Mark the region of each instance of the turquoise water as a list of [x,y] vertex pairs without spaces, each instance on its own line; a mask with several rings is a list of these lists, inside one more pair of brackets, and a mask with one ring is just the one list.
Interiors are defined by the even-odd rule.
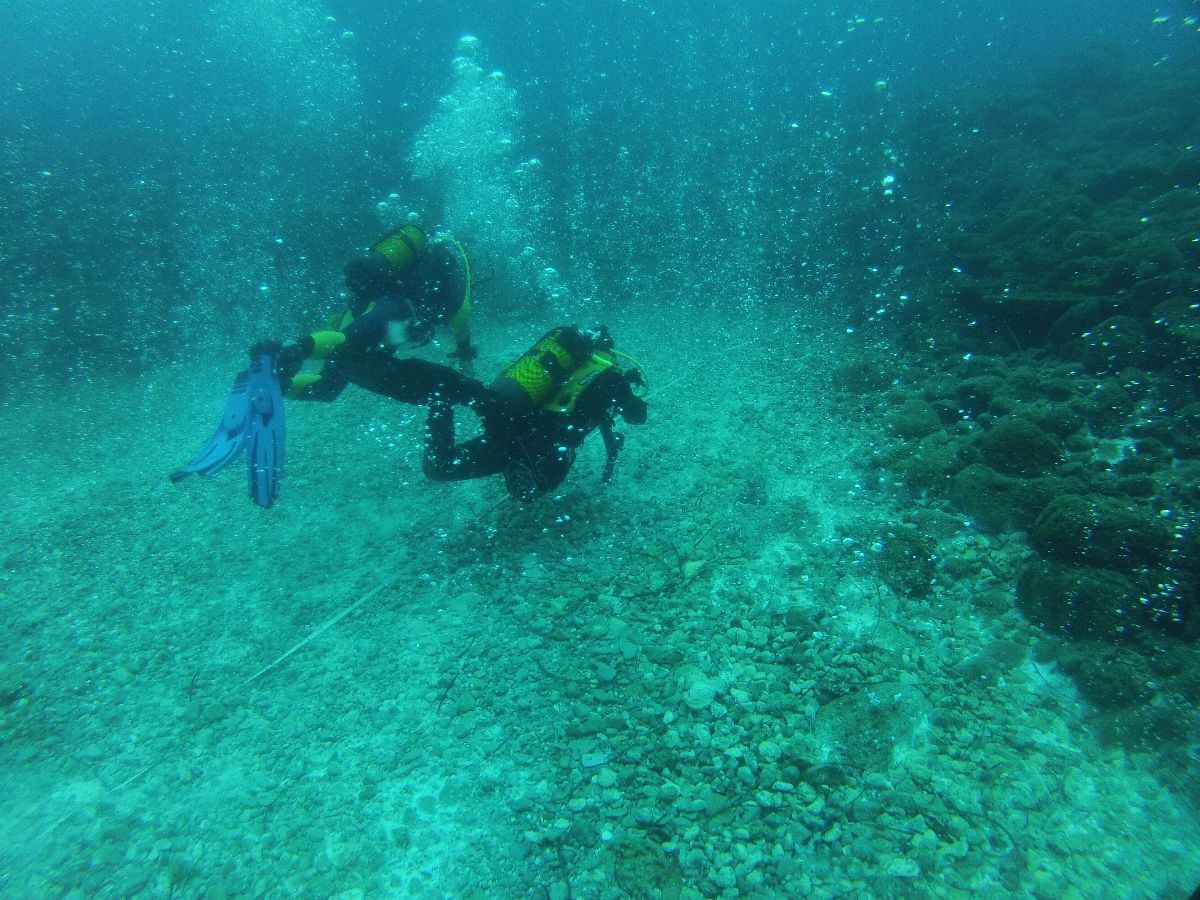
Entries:
[[[355,6],[241,0],[207,8],[128,2],[90,13],[19,3],[4,44],[0,157],[2,326],[0,468],[7,494],[0,543],[0,895],[16,897],[1187,897],[1200,881],[1200,542],[1200,400],[1200,108],[1193,89],[1197,27],[1189,7],[1036,11],[1015,2],[980,17],[945,4],[860,11],[781,4],[751,11],[692,4]],[[650,379],[648,423],[630,426],[613,482],[600,484],[605,454],[594,435],[557,493],[522,508],[496,479],[438,485],[420,473],[425,411],[351,388],[334,404],[288,403],[289,453],[280,500],[266,511],[249,502],[241,468],[172,486],[167,478],[205,439],[251,342],[307,333],[338,308],[342,262],[411,211],[453,230],[473,259],[477,372],[485,381],[555,324],[603,322]],[[418,355],[442,363],[453,346],[442,334]]]

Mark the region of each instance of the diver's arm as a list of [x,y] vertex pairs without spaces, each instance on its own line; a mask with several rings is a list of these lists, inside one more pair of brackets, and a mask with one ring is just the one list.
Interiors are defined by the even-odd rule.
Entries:
[[326,401],[335,400],[347,384],[344,378],[331,378],[322,373],[301,373],[300,370],[306,360],[324,360],[346,342],[346,335],[340,331],[324,330],[307,335],[288,345],[282,345],[274,341],[260,341],[251,348],[252,358],[262,352],[268,352],[275,360],[275,374],[284,388],[285,396],[300,399]]
[[640,373],[636,368],[625,373],[616,375],[613,379],[610,404],[615,413],[620,415],[626,422],[637,425],[644,424],[647,418],[648,406],[645,400],[635,395],[632,388],[634,384],[645,385]]
[[472,344],[469,315],[470,304],[469,298],[464,300],[458,311],[450,317],[450,327],[456,342],[456,349],[448,355],[457,362],[460,369],[467,375],[473,375],[473,361],[478,355],[478,349]]
[[[472,302],[472,290],[470,268],[465,253],[460,246],[456,246],[461,261],[462,297],[456,308],[448,316],[449,326],[456,343],[456,350],[449,355],[458,361],[459,367],[467,374],[472,374],[472,362],[478,355],[478,351],[472,344],[470,323]],[[458,260],[448,253],[447,260],[449,265],[456,265]]]
[[609,418],[601,422],[599,426],[606,453],[606,459],[601,481],[605,484],[609,483],[614,472],[618,455],[624,443],[624,436],[613,430],[613,420]]

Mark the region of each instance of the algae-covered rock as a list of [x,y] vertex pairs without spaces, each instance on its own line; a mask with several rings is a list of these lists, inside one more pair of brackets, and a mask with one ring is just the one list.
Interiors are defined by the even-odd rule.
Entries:
[[980,438],[979,446],[984,462],[1002,474],[1029,477],[1045,473],[1061,460],[1062,448],[1059,442],[1029,420],[1015,415],[1001,421]]
[[1025,661],[1029,655],[1030,649],[1027,645],[1006,639],[997,639],[986,645],[982,651],[953,665],[953,670],[961,677],[969,681],[979,681],[992,680],[1005,675]]
[[1164,442],[1151,436],[1138,439],[1135,444],[1135,451],[1137,456],[1149,459],[1161,463],[1169,463],[1172,456],[1170,449]]
[[876,569],[882,581],[898,595],[907,597],[922,598],[929,594],[936,569],[936,546],[933,540],[911,525],[902,525],[888,531],[880,540],[882,547],[876,557]]
[[882,682],[857,689],[822,706],[816,717],[818,731],[838,762],[850,762],[870,769],[887,767],[894,753],[902,752],[916,741],[932,710],[929,702],[915,686],[896,682]]
[[1090,371],[1103,374],[1119,372],[1130,366],[1144,367],[1150,354],[1150,345],[1144,329],[1135,318],[1119,315],[1104,320],[1083,335],[1083,363]]
[[1131,419],[1139,401],[1139,392],[1134,389],[1134,378],[1110,378],[1104,379],[1094,386],[1087,396],[1075,405],[1076,410],[1082,415],[1094,434],[1101,438],[1117,438]]
[[1154,676],[1143,654],[1133,650],[1089,641],[1075,645],[1060,660],[1063,670],[1072,677],[1082,694],[1096,706],[1109,709],[1120,709],[1147,701],[1154,695]]
[[1098,204],[1109,204],[1132,191],[1136,191],[1150,194],[1164,190],[1170,186],[1169,174],[1159,168],[1146,165],[1126,164],[1097,174],[1086,188],[1089,197]]
[[892,451],[885,459],[885,466],[894,472],[910,487],[916,490],[924,490],[946,485],[948,478],[965,465],[962,458],[964,447],[963,442],[944,431],[939,430],[917,441],[908,443]]
[[1061,394],[1062,385],[1058,379],[1047,377],[1048,373],[1044,366],[1023,364],[1016,360],[1008,360],[1004,368],[1005,383],[1004,392],[1011,395],[1013,399],[1028,403],[1048,398],[1053,399],[1055,394]]
[[1200,403],[1189,403],[1175,413],[1166,428],[1164,436],[1168,441],[1176,457],[1185,460],[1195,460],[1200,458]]
[[[1000,323],[1003,332],[1017,345],[1023,346],[1031,343],[1044,341],[1048,330],[1072,305],[1074,298],[1057,290],[1040,291],[1026,290],[1013,294],[1001,289],[979,292],[977,302],[967,307],[967,311],[994,319]],[[1045,276],[1060,260],[1055,259],[1052,252],[1030,244],[1016,244],[1013,248],[1012,265],[1036,280]],[[1010,221],[1014,228],[1039,227],[1036,223]]]
[[936,412],[930,404],[917,398],[910,398],[888,415],[888,424],[892,431],[901,438],[921,438],[941,428],[941,422]]
[[1071,565],[1043,560],[1027,565],[1018,578],[1017,604],[1029,620],[1051,631],[1077,638],[1090,638],[1115,642],[1127,637],[1137,623],[1138,592],[1132,580],[1117,572],[1089,566]]
[[867,394],[882,391],[890,382],[889,367],[882,363],[865,360],[859,360],[836,367],[832,374],[832,381],[835,388],[840,391],[852,394]]
[[1043,509],[1061,488],[1055,480],[1048,477],[1031,479],[1004,475],[987,466],[976,463],[965,468],[954,476],[951,487],[952,500],[981,528],[994,532],[1029,528]]
[[1073,495],[1064,495],[1052,499],[1038,517],[1030,534],[1032,544],[1047,557],[1066,562],[1084,562],[1121,571],[1131,571],[1140,567],[1159,564],[1167,558],[1173,539],[1173,530],[1158,515],[1133,503],[1109,497]]
[[1154,324],[1188,348],[1194,350],[1200,350],[1200,306],[1190,298],[1176,297],[1161,303],[1153,309]]
[[1111,317],[1118,311],[1118,306],[1112,299],[1099,297],[1085,298],[1074,304],[1057,320],[1049,328],[1049,337],[1055,345],[1069,344],[1077,347],[1076,342],[1106,319]]
[[665,852],[660,844],[641,831],[631,830],[625,838],[609,846],[609,862],[613,879],[625,897],[663,900],[680,897],[683,887],[683,877],[675,857]]
[[1122,476],[1118,482],[1118,490],[1129,497],[1139,499],[1148,499],[1154,497],[1157,491],[1157,485],[1154,479],[1145,474]]
[[968,378],[959,383],[953,395],[961,410],[971,416],[976,416],[987,411],[992,401],[1003,385],[1004,381],[1000,377],[987,375]]
[[1084,425],[1084,419],[1067,404],[1059,403],[1041,405],[1037,407],[1025,410],[1024,414],[1026,418],[1049,434],[1060,439],[1066,438],[1078,432]]
[[1161,468],[1162,464],[1151,458],[1139,455],[1131,455],[1117,461],[1113,468],[1116,474],[1122,477],[1152,474]]

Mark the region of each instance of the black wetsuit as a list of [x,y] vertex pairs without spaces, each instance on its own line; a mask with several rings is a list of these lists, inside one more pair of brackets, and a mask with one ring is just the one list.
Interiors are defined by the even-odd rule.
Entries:
[[[429,406],[428,436],[423,462],[424,473],[434,481],[458,481],[503,474],[510,494],[526,501],[560,486],[575,461],[576,450],[595,429],[601,430],[608,457],[603,480],[608,481],[623,438],[612,430],[616,414],[635,425],[646,421],[646,402],[633,395],[629,380],[616,369],[603,372],[581,392],[571,413],[519,410],[486,385],[447,366],[412,358],[399,358],[356,341],[343,346],[327,365],[339,382],[352,384],[405,403]],[[480,416],[482,434],[455,444],[454,406],[468,406]]]
[[[398,359],[393,356],[396,348],[388,343],[388,333],[393,323],[406,321],[407,304],[386,299],[376,302],[369,312],[357,318],[343,330],[346,340],[335,352],[325,359],[318,380],[289,395],[303,400],[332,401],[350,384],[405,402],[421,404],[437,399],[436,390],[438,384],[458,385],[475,381],[449,367],[418,359]],[[453,392],[451,402],[464,403],[472,398]]]
[[[385,292],[353,296],[351,307],[325,330],[306,337],[276,353],[278,375],[292,380],[306,359],[314,358],[315,338],[333,331],[344,335],[344,342],[323,359],[319,376],[301,376],[292,383],[287,395],[302,400],[333,401],[351,384],[409,403],[427,403],[441,396],[436,388],[443,382],[455,385],[471,380],[450,369],[420,360],[395,360],[392,355],[397,349],[414,348],[430,341],[436,323],[451,322],[460,351],[470,343],[465,316],[460,315],[466,299],[466,277],[456,253],[444,244],[431,246],[419,264],[396,274],[387,284]],[[477,396],[451,390],[451,402],[465,403]],[[396,328],[404,328],[403,336],[392,333]]]
[[[512,399],[450,367],[414,358],[397,358],[388,333],[392,323],[408,318],[397,300],[380,299],[333,336],[341,342],[325,357],[320,376],[299,375],[290,383],[289,396],[313,400],[334,400],[349,383],[404,403],[429,406],[428,440],[424,456],[424,471],[432,480],[453,481],[503,474],[510,494],[528,501],[561,485],[574,462],[576,450],[593,430],[601,430],[608,459],[602,480],[609,479],[623,438],[612,429],[616,415],[635,425],[646,421],[646,403],[633,394],[631,380],[641,378],[635,369],[627,375],[615,367],[596,374],[580,391],[569,412],[519,408]],[[291,379],[314,350],[316,333],[289,347],[272,350],[281,378]],[[482,434],[456,445],[453,406],[468,406],[481,417]]]
[[[516,412],[493,392],[472,404],[482,414],[483,434],[458,444],[454,440],[453,398],[431,404],[429,418],[429,434],[424,460],[424,473],[433,480],[454,481],[503,474],[510,494],[526,501],[559,487],[574,463],[577,449],[594,429],[601,429],[609,459],[603,480],[609,480],[622,437],[612,430],[615,414],[636,425],[646,421],[646,403],[633,395],[629,381],[616,369],[603,372],[581,393],[571,414],[544,411]],[[460,385],[442,384],[438,387],[449,395],[462,390]]]

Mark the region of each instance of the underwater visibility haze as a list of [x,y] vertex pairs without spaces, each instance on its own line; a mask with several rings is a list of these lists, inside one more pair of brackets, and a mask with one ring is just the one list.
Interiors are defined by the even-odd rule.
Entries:
[[6,494],[0,549],[0,897],[1183,897],[1200,886],[1200,90],[1200,2],[807,2],[188,0],[64,4],[13,0],[0,39],[0,470]]

